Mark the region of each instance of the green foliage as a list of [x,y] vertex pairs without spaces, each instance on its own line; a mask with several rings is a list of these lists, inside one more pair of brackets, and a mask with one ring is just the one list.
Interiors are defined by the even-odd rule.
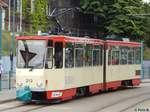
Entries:
[[141,17],[130,16],[129,14],[135,14],[144,13],[143,4],[142,0],[81,0],[81,7],[84,13],[88,13],[97,15],[98,17],[99,15],[101,20],[104,21],[102,29],[100,29],[101,31],[103,30],[106,32],[111,34],[124,35],[131,36],[129,35],[141,36],[145,34],[145,28],[143,28],[143,26],[145,18]]
[[47,16],[46,12],[47,10],[47,0],[35,0],[34,3],[34,8],[32,13],[31,10],[31,3],[30,5],[31,1],[29,0],[23,0],[23,13],[24,19],[27,23],[28,24],[32,24],[32,26],[33,32],[37,32],[38,30],[45,31],[46,31],[47,21],[48,23]]
[[29,0],[22,0],[22,10],[23,18],[25,22],[30,22],[30,9],[29,8],[30,6],[29,2],[30,4]]
[[35,31],[39,30],[44,31],[46,30],[47,20],[46,9],[47,11],[47,4],[48,4],[46,0],[35,0],[34,4],[35,4],[34,8],[35,6],[35,11],[32,13],[33,27]]
[[[150,47],[150,16],[147,16],[146,20],[145,18],[145,22],[144,26],[145,24],[145,29],[146,33],[144,37],[146,45],[149,47]],[[149,13],[150,15],[150,4],[144,4],[144,7],[145,13]]]

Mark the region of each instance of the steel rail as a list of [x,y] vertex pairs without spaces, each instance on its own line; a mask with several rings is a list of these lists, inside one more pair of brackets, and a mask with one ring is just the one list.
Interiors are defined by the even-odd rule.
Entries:
[[[133,96],[128,97],[121,99],[120,100],[109,104],[100,108],[93,111],[91,112],[98,112],[108,108],[116,105],[122,102],[126,101],[130,99],[132,99],[145,95],[150,95],[150,92],[147,92],[143,93]],[[138,101],[138,104],[144,101],[145,101],[145,99],[143,100],[139,102]],[[126,110],[122,109],[121,112],[122,112]],[[137,105],[137,103],[135,104],[133,104],[133,106],[131,108],[135,105]],[[125,109],[129,109],[127,108],[129,107],[125,108]]]

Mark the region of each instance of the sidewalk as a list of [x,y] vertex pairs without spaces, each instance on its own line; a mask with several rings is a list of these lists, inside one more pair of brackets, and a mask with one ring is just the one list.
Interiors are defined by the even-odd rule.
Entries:
[[8,90],[0,91],[0,103],[7,101],[15,100],[16,98],[16,90],[14,89],[12,90]]
[[142,79],[141,82],[144,83],[150,83],[150,79]]

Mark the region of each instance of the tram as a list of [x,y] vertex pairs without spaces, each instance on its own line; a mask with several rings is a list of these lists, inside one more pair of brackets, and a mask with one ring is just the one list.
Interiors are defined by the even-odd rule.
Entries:
[[97,93],[101,91],[105,91],[111,89],[116,89],[122,86],[136,86],[140,84],[141,58],[141,53],[140,55],[141,48],[141,44],[136,42],[110,41],[105,41],[98,39],[83,38],[73,37],[58,35],[50,36],[28,36],[16,37],[17,41],[17,58],[16,81],[16,95],[17,99],[27,102],[49,101],[54,102],[59,102],[72,99],[75,97],[85,96]]

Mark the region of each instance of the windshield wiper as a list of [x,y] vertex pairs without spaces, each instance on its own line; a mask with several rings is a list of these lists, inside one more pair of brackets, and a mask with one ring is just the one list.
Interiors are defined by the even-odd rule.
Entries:
[[28,71],[32,71],[35,67],[36,68],[40,66],[43,66],[43,63],[38,63],[34,66],[30,66],[29,68],[31,69]]

